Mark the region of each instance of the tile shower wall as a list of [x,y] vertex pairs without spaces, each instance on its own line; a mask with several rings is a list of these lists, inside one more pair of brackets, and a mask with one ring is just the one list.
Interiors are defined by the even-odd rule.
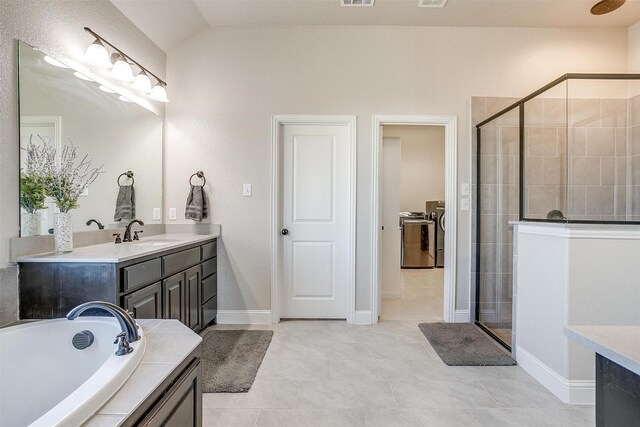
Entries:
[[634,143],[634,136],[638,139],[637,123],[638,117],[633,117],[633,105],[640,109],[638,95],[629,99],[572,99],[568,100],[552,98],[535,99],[525,104],[525,218],[538,219],[545,218],[549,211],[556,209],[572,220],[630,221],[640,219],[640,190],[640,143]]

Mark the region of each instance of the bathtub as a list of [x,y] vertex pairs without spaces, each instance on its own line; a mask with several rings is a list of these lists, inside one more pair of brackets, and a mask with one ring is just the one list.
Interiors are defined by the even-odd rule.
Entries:
[[[116,346],[113,342],[121,329],[114,317],[82,317],[75,320],[59,319],[41,321],[0,329],[0,426],[77,426],[89,418],[122,386],[141,360],[145,349],[145,340],[139,328],[140,339],[131,345],[135,350],[126,356],[115,356]],[[90,330],[95,338],[93,344],[84,350],[77,350],[72,344],[73,335],[84,330]]]

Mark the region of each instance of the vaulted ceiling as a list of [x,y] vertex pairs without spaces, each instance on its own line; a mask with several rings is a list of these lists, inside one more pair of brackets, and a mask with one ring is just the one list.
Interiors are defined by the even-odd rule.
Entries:
[[629,0],[619,9],[605,16],[594,16],[588,11],[597,0],[448,0],[444,8],[417,8],[418,0],[375,0],[375,7],[340,7],[340,0],[111,0],[124,14],[162,49],[167,52],[209,26],[276,25],[383,25],[408,26],[506,27],[629,27],[640,20],[640,0]]

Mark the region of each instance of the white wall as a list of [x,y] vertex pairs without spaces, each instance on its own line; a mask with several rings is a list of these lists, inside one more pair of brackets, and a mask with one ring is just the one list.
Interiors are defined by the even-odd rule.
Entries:
[[565,336],[564,328],[568,326],[593,325],[640,325],[640,312],[637,307],[640,296],[640,288],[637,283],[640,275],[640,265],[637,260],[640,249],[640,227],[629,226],[539,224],[521,222],[517,228],[517,287],[516,332],[517,340],[516,359],[523,368],[566,403],[593,403],[595,398],[594,387],[594,352]]
[[[220,305],[222,309],[270,309],[270,125],[272,114],[357,114],[357,309],[369,309],[371,283],[370,270],[371,248],[371,114],[453,114],[458,116],[458,183],[470,182],[471,133],[469,112],[471,96],[523,96],[566,72],[625,72],[627,67],[627,29],[554,29],[340,26],[318,27],[228,27],[205,30],[169,53],[167,70],[171,88],[171,103],[167,106],[165,177],[165,207],[183,207],[187,189],[184,182],[194,170],[203,169],[211,183],[213,222],[223,224],[223,243],[220,249]],[[469,297],[470,211],[458,213],[458,268],[457,309],[467,309]],[[241,197],[242,183],[253,183],[253,198]]]
[[20,39],[63,61],[73,62],[81,59],[86,48],[93,40],[82,28],[87,25],[105,37],[128,54],[163,77],[167,56],[107,0],[81,1],[7,0],[1,0],[0,5],[0,99],[2,103],[0,110],[0,198],[3,202],[0,214],[0,324],[15,316],[15,292],[16,286],[15,267],[8,273],[2,271],[9,263],[9,239],[18,236],[19,220],[18,193],[18,148],[16,44],[15,39]]
[[426,200],[444,200],[445,192],[445,128],[441,126],[383,126],[384,137],[398,137],[401,141],[401,172],[400,195],[400,211],[424,211]]

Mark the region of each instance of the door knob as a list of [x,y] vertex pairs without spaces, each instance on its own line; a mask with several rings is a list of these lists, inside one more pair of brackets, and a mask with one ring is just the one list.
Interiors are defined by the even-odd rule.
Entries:
[[281,234],[284,235],[288,235],[289,231],[288,229],[284,228],[283,230],[282,228]]

